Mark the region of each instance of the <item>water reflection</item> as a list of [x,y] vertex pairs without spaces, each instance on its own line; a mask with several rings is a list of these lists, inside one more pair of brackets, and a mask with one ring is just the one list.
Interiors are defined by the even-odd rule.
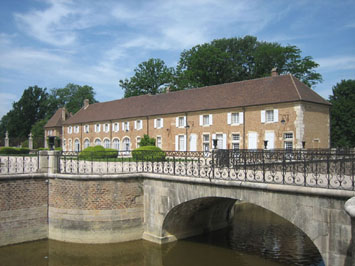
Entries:
[[68,243],[49,240],[38,241],[0,248],[0,265],[13,266],[65,266],[69,265],[76,266],[95,266],[99,265],[116,266],[137,266],[141,265],[148,266],[187,266],[191,265],[198,266],[232,265],[247,266],[312,265],[324,265],[316,248],[305,235],[289,223],[277,216],[265,210],[249,204],[239,204],[236,208],[232,227],[227,229],[161,246],[145,241],[135,241],[123,243],[93,245]]

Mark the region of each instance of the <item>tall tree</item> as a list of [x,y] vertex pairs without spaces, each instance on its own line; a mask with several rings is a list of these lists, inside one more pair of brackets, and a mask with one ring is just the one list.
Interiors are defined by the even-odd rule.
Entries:
[[130,79],[120,80],[119,84],[125,91],[124,96],[125,98],[145,94],[155,94],[160,93],[165,91],[166,87],[170,86],[173,80],[173,68],[168,68],[163,60],[159,59],[154,59],[152,58],[147,61],[140,63],[134,71],[134,75]]
[[331,111],[331,138],[333,147],[355,147],[355,80],[342,80],[341,82],[336,84],[333,88],[333,95],[329,96],[329,100],[332,104]]
[[27,138],[30,132],[32,125],[39,120],[43,119],[46,116],[48,104],[48,94],[45,89],[34,86],[35,87],[30,87],[24,91],[22,96],[18,102],[14,102],[11,110],[1,119],[0,124],[1,134],[3,135],[5,131],[8,131],[11,137],[23,138],[23,139]]
[[69,112],[75,113],[83,106],[83,102],[85,99],[89,99],[89,103],[96,103],[95,94],[94,89],[90,86],[86,85],[82,86],[70,83],[63,88],[57,89],[52,89],[49,96],[49,111],[51,117],[57,109],[61,107],[65,106]]
[[280,74],[290,73],[294,75],[303,82],[311,86],[323,80],[321,75],[313,70],[319,65],[314,62],[310,56],[302,57],[300,49],[295,46],[282,46],[277,43],[262,42],[258,41],[256,37],[250,36],[246,36],[243,38],[218,39],[211,42],[195,46],[190,49],[182,52],[180,58],[176,71],[176,86],[180,89],[212,85],[262,77],[270,75],[271,69],[277,67]]

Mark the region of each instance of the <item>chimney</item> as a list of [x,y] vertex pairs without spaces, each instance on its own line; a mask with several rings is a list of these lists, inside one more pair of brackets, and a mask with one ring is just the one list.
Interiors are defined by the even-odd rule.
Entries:
[[272,77],[277,76],[279,75],[276,67],[274,68],[272,68],[271,73],[271,75]]
[[61,115],[62,121],[65,121],[66,119],[66,110],[64,106],[62,109],[62,114]]
[[88,109],[87,108],[89,105],[89,99],[85,99],[84,102],[84,107],[83,105],[84,109]]

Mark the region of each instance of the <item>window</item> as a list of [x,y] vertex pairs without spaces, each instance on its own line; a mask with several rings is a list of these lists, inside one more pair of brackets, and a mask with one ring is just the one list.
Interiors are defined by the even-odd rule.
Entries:
[[63,151],[66,151],[66,140],[64,138],[63,143]]
[[179,151],[185,151],[185,136],[183,135],[179,135],[178,138]]
[[287,132],[283,134],[284,142],[284,149],[288,150],[292,150],[293,148],[293,133],[291,132]]
[[99,133],[101,130],[101,126],[100,128],[101,125],[100,124],[96,124],[95,127],[95,132]]
[[114,139],[113,142],[113,149],[119,150],[119,139]]
[[231,113],[228,113],[227,116],[227,123],[231,125],[236,125],[243,124],[243,112],[235,112]]
[[47,134],[49,135],[47,136],[52,136],[52,130],[48,130]]
[[69,139],[68,144],[68,151],[72,151],[72,141],[73,140]]
[[100,139],[96,139],[95,142],[95,146],[101,146],[101,140]]
[[142,123],[143,125],[142,120],[136,120],[135,123],[135,129],[137,130],[141,130],[143,128],[142,125]]
[[157,129],[163,128],[163,118],[156,118],[158,119],[154,119],[154,128],[159,128]]
[[217,149],[223,149],[223,134],[216,134],[217,144]]
[[85,139],[84,144],[84,149],[88,148],[90,145],[90,141],[87,139]]
[[89,125],[85,125],[84,127],[84,131],[85,133],[89,133]]
[[261,113],[261,122],[263,123],[267,123],[278,122],[278,109],[273,109],[275,110],[262,110]]
[[122,122],[122,130],[125,131],[129,131],[129,122]]
[[180,127],[184,127],[185,125],[184,121],[185,121],[184,117],[179,117],[178,122],[178,126]]
[[104,126],[104,132],[106,132],[106,133],[110,131],[110,127],[108,123],[107,122]]
[[75,127],[74,125],[74,133],[79,133],[80,128],[77,124]]
[[156,146],[160,148],[162,148],[162,137],[161,136],[157,136],[156,139]]
[[209,140],[209,134],[204,134],[203,137],[203,151],[209,151],[210,147]]
[[136,147],[139,148],[140,146],[141,137],[138,136],[136,139]]
[[231,123],[234,124],[238,124],[239,122],[239,113],[232,113],[231,116]]
[[126,137],[125,139],[124,137],[122,144],[123,142],[123,148],[125,151],[129,151],[130,149],[130,139]]
[[208,114],[210,115],[200,115],[200,126],[208,126],[212,125],[212,114]]
[[116,132],[120,131],[119,130],[119,123],[115,122],[117,123],[114,123],[113,130]]
[[267,110],[266,113],[266,122],[273,122],[274,120],[274,114],[273,110]]
[[68,134],[72,134],[72,126],[69,126],[68,129]]
[[80,150],[80,143],[78,139],[76,139],[74,143],[74,150],[75,152],[79,152]]
[[110,148],[110,140],[109,139],[105,139],[104,142],[104,148],[108,148],[106,149]]
[[235,149],[240,149],[240,134],[232,134],[232,149],[237,150]]

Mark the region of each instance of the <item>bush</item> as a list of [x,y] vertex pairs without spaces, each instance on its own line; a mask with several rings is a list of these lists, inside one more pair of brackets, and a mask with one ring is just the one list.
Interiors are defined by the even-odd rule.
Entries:
[[156,141],[155,140],[154,138],[151,138],[147,135],[145,133],[139,144],[141,146],[139,147],[148,146],[155,146]]
[[24,149],[25,148],[27,147],[28,149],[29,145],[29,141],[27,140],[26,140],[22,142],[21,145]]
[[3,147],[1,148],[0,149],[0,154],[11,155],[12,153],[12,155],[16,154],[20,155],[29,154],[30,150],[27,148],[21,148],[7,147]]
[[144,146],[139,148],[138,148],[133,151],[132,152],[132,156],[134,160],[139,161],[164,161],[166,156],[165,152],[160,149],[159,147],[153,146]]
[[92,159],[102,159],[113,158],[117,158],[118,154],[118,151],[114,149],[105,149],[104,147],[100,146],[92,146],[94,147],[89,147],[83,150],[79,155],[79,159],[85,159],[83,160]]

